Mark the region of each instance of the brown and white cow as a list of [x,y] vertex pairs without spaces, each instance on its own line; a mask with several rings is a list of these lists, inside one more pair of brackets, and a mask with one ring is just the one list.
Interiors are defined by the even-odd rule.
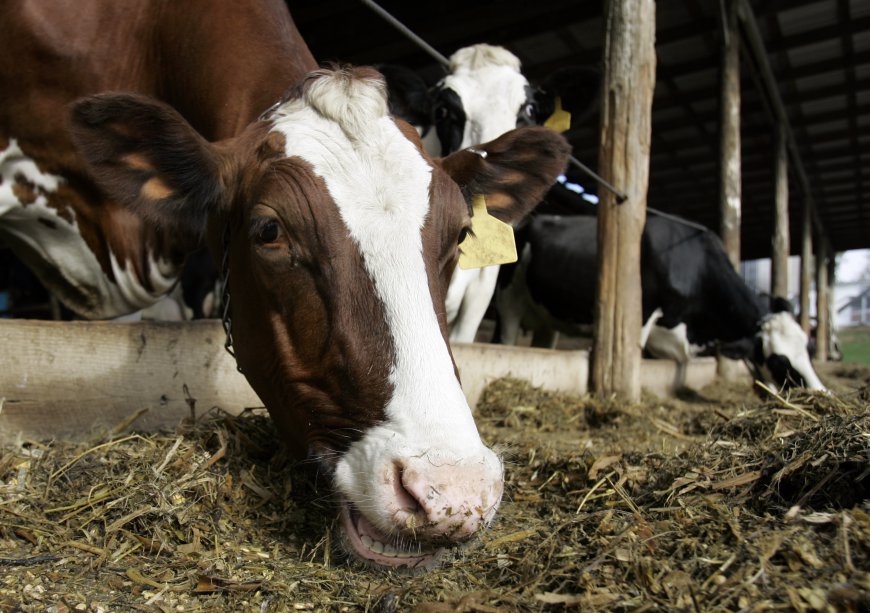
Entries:
[[[268,408],[284,441],[298,456],[315,458],[330,476],[341,510],[344,540],[358,557],[378,565],[419,567],[431,564],[445,547],[468,540],[491,521],[503,493],[502,463],[481,441],[460,386],[447,339],[443,301],[460,242],[469,225],[469,198],[484,193],[492,210],[510,220],[533,206],[565,165],[568,144],[547,129],[516,130],[480,147],[436,160],[426,154],[414,128],[388,115],[384,81],[371,69],[318,70],[283,5],[279,0],[254,0],[120,3],[114,0],[26,1],[7,1],[0,10],[0,84],[5,96],[0,105],[0,235],[21,253],[68,305],[89,316],[106,316],[140,308],[171,287],[185,256],[205,242],[219,263],[226,256],[234,344],[239,366]],[[84,94],[71,110],[71,129],[79,157],[62,123],[65,103]]]

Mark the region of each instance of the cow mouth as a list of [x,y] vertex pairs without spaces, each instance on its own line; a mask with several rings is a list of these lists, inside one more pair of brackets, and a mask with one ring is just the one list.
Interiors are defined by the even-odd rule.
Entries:
[[350,502],[344,501],[341,510],[341,524],[344,530],[346,543],[354,554],[363,561],[383,567],[415,569],[424,569],[435,565],[447,549],[437,547],[427,548],[419,541],[399,534],[387,535],[376,527]]

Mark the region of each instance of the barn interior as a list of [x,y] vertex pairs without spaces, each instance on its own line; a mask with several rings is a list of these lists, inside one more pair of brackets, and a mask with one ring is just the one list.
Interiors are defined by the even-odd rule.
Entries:
[[[699,366],[709,378],[677,396],[645,394],[639,403],[586,394],[587,353],[466,345],[455,351],[481,436],[504,456],[505,498],[492,527],[430,572],[399,573],[366,567],[344,555],[328,479],[311,459],[294,463],[225,346],[221,322],[48,322],[0,320],[6,355],[0,383],[0,611],[418,611],[432,613],[577,610],[590,611],[870,611],[870,366],[829,362],[819,372],[834,393],[761,394],[749,381],[718,378],[714,358]],[[775,194],[776,109],[764,81],[772,74],[794,139],[788,187],[792,254],[800,253],[804,206],[812,201],[814,225],[835,252],[870,247],[864,173],[870,129],[870,0],[737,0],[752,8],[755,32],[741,30],[742,150],[742,258],[770,256]],[[648,206],[717,229],[719,225],[719,81],[725,0],[663,0],[657,3],[657,64]],[[383,0],[379,3],[445,55],[477,41],[504,45],[521,58],[526,74],[537,83],[563,65],[601,66],[604,0],[488,0],[423,3]],[[318,60],[361,64],[396,63],[416,69],[432,84],[444,74],[441,65],[358,0],[309,0],[290,4],[299,27]],[[566,133],[579,161],[598,169],[598,117],[595,113]],[[649,380],[669,386],[672,373],[643,365]],[[571,169],[570,178],[596,194],[600,189],[588,176]],[[551,362],[533,371],[532,351]],[[749,40],[763,43],[764,60],[750,49]],[[494,376],[524,371],[526,380]],[[553,372],[563,377],[565,388],[554,384]]]
[[[774,211],[778,105],[767,84],[774,81],[795,145],[790,149],[788,202],[791,254],[800,254],[804,205],[812,201],[814,230],[825,236],[833,252],[870,247],[870,209],[865,201],[870,182],[865,169],[870,151],[870,4],[866,0],[747,0],[755,27],[740,26],[742,193],[741,257],[745,260],[770,257]],[[724,35],[723,17],[726,3],[720,0],[672,0],[656,4],[656,81],[652,113],[652,140],[648,207],[681,216],[715,230],[719,229],[719,181],[720,70]],[[601,68],[604,2],[495,0],[418,3],[384,0],[378,4],[445,56],[466,45],[482,42],[504,46],[518,56],[530,81],[539,83],[559,67],[578,65]],[[297,24],[318,60],[365,64],[392,63],[414,68],[432,85],[444,75],[444,67],[360,0],[321,0],[290,5]],[[595,170],[598,164],[599,129],[597,112],[565,132],[579,161]],[[572,168],[569,176],[594,194],[598,189],[595,181]]]

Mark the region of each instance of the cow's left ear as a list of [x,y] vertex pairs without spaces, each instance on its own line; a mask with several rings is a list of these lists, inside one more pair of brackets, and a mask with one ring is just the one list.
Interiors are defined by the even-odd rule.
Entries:
[[209,215],[221,203],[220,158],[214,147],[194,130],[175,110],[163,103],[145,96],[129,94],[103,94],[78,100],[72,105],[70,118],[72,139],[98,182],[109,196],[130,207],[140,216],[186,238],[195,246],[201,243]]
[[771,296],[770,301],[770,309],[772,313],[786,312],[790,314],[794,314],[794,308],[791,302],[785,298],[777,296]]
[[540,202],[546,192],[565,169],[571,148],[568,142],[560,135],[546,128],[530,127],[512,130],[490,142],[465,149],[440,159],[440,165],[461,188],[467,200],[478,194],[485,195],[489,213],[508,224],[518,221]]

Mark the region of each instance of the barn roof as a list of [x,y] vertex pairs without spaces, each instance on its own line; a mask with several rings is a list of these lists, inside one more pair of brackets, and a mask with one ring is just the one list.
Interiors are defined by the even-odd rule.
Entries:
[[[749,0],[794,136],[810,190],[823,227],[834,251],[870,247],[870,177],[866,169],[870,159],[870,0]],[[672,0],[657,3],[657,79],[653,110],[652,155],[648,206],[679,215],[718,229],[719,72],[722,35],[722,0]],[[506,46],[522,59],[525,74],[538,81],[556,68],[572,64],[599,65],[603,37],[602,2],[567,0],[440,0],[433,2],[383,0],[379,3],[446,56],[468,43],[487,42]],[[440,65],[357,0],[314,0],[290,5],[298,26],[318,59],[357,63],[398,63],[417,69],[432,83],[444,74]],[[743,193],[742,258],[768,257],[773,226],[775,123],[750,52],[741,53]],[[577,158],[594,169],[597,165],[598,123],[596,118],[567,132]],[[790,171],[791,252],[799,253],[803,193],[795,172]],[[576,175],[591,190],[596,189],[592,181]]]

